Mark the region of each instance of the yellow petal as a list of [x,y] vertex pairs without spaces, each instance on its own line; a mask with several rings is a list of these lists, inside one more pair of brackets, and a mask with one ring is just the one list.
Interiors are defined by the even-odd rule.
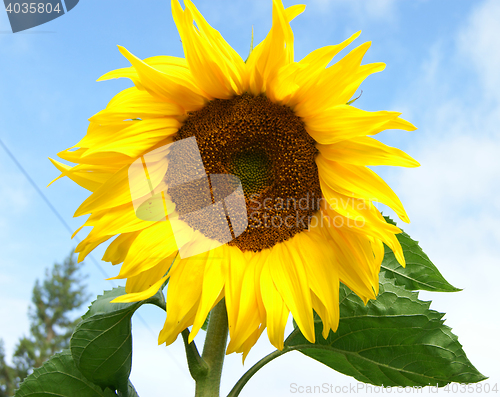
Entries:
[[[176,67],[178,68],[185,69],[185,73],[189,73],[189,68],[185,59],[171,56],[153,56],[155,57],[145,58],[143,62],[163,72],[167,72]],[[141,90],[145,90],[140,81],[137,71],[134,67],[128,67],[115,70],[109,72],[100,77],[97,81],[103,81],[118,78],[128,78],[133,81],[137,89]]]
[[418,167],[420,164],[410,156],[401,150],[393,147],[388,146],[370,137],[359,137],[339,142],[335,144],[325,145],[317,144],[316,146],[323,156],[329,160],[336,161],[345,162],[350,164],[371,166],[380,165],[386,165],[408,167]]
[[[297,249],[291,247],[291,244],[277,244],[273,249],[273,253],[269,260],[269,266],[272,279],[276,288],[282,297],[286,305],[289,309],[303,334],[312,344],[315,340],[314,324],[311,298],[307,274]],[[304,249],[307,247],[300,247]]]
[[272,28],[263,42],[256,46],[249,56],[247,64],[250,75],[250,91],[254,96],[266,91],[266,85],[275,78],[280,68],[293,62],[294,56],[293,33],[289,21],[304,10],[306,6],[293,6],[296,7],[287,12],[284,8],[281,0],[273,0],[273,19]]
[[134,67],[129,67],[123,68],[118,69],[108,72],[96,80],[99,81],[104,81],[112,79],[123,78],[129,78],[134,84],[137,89],[142,90],[146,90],[143,86],[140,81],[139,75]]
[[242,288],[243,276],[248,263],[244,255],[239,248],[235,247],[227,246],[229,263],[227,267],[225,287],[225,298],[228,315],[228,322],[230,335],[233,335],[237,320],[240,306],[240,296]]
[[[151,292],[150,288],[155,284],[161,279],[165,278],[165,277],[174,260],[176,255],[173,255],[162,260],[157,264],[149,269],[142,272],[135,276],[127,278],[125,291],[126,290],[127,294],[138,293],[145,293],[145,291]],[[145,296],[143,294],[142,299],[146,299],[153,295]],[[153,294],[157,292],[154,290]]]
[[159,222],[140,232],[133,242],[124,261],[117,279],[133,277],[155,266],[164,259],[176,254],[178,250],[171,227],[169,222]]
[[79,253],[78,262],[82,262],[91,251],[101,244],[113,237],[111,234],[106,236],[101,236],[94,238],[87,238],[80,242],[77,246],[75,250],[76,253]]
[[331,244],[336,253],[337,264],[337,268],[340,280],[359,296],[365,303],[370,299],[376,299],[373,286],[376,282],[372,276],[371,266],[363,252],[358,249],[360,248],[345,236],[349,233],[342,228],[334,227],[325,227],[324,231],[329,235]]
[[345,104],[349,99],[352,94],[346,99],[347,93],[356,89],[365,77],[370,74],[383,70],[385,66],[383,63],[377,63],[360,66],[363,57],[372,43],[367,42],[354,49],[343,58],[331,66],[321,72],[316,79],[316,83],[307,91],[307,95],[302,94],[301,101],[294,108],[297,115],[304,118],[322,114],[325,110],[335,106]]
[[199,306],[189,337],[189,343],[193,340],[203,325],[209,313],[218,302],[218,298],[221,294],[224,288],[227,271],[227,255],[223,246],[210,251],[206,265],[204,270],[202,292]]
[[180,332],[192,324],[199,306],[201,295],[203,280],[203,275],[208,257],[208,253],[206,252],[201,254],[184,259],[177,259],[170,271],[170,280],[167,289],[167,317],[164,327],[159,336],[159,343],[165,343],[168,345],[174,342]]
[[[265,323],[264,323],[249,336],[241,346],[241,350],[237,352],[243,353],[242,358],[242,363],[244,364],[246,358],[250,350],[255,344],[261,335],[265,328]],[[225,353],[228,354],[230,353]]]
[[302,64],[307,64],[310,68],[310,72],[324,70],[333,58],[336,55],[345,48],[357,38],[361,34],[360,30],[341,43],[334,45],[326,46],[313,51],[303,58],[300,62]]
[[393,209],[403,221],[408,223],[409,219],[400,200],[388,185],[375,173],[367,168],[328,160],[320,153],[316,158],[316,163],[318,166],[318,171],[321,176],[330,187],[341,194],[348,196],[382,203],[387,205]]
[[[337,54],[346,47],[359,36],[361,32],[359,31],[340,44],[320,48],[312,52],[305,57],[297,64],[301,66],[295,73],[290,75],[288,79],[292,79],[296,86],[296,91],[287,99],[280,99],[287,105],[293,108],[309,96],[309,91],[317,85],[318,80],[328,64],[332,59]],[[278,79],[283,80],[282,75],[287,72],[284,67],[278,75]],[[285,80],[276,84],[276,86],[290,84]]]
[[[266,322],[267,326],[267,331],[270,342],[274,346],[279,350],[282,350],[284,346],[284,332],[289,313],[289,311],[281,295],[274,284],[270,266],[270,258],[265,264],[262,270],[260,280],[262,300],[265,307],[267,318]],[[276,248],[276,245],[272,250],[273,252]],[[271,254],[270,257],[275,255]]]
[[[231,338],[227,350],[228,353],[233,352],[242,352],[247,340],[252,337],[266,319],[265,309],[262,301],[260,280],[262,268],[268,257],[270,250],[259,251],[259,255],[255,255],[249,260],[246,258],[248,262],[244,272],[241,285],[238,310],[235,314],[237,318],[235,326],[229,330]],[[228,311],[228,316],[232,315]]]
[[88,149],[86,148],[80,148],[76,149],[70,148],[60,152],[57,155],[64,160],[74,163],[93,165],[98,165],[105,169],[109,169],[118,170],[125,165],[131,163],[131,158],[123,154],[110,152],[102,153],[98,153],[87,157],[83,157]]
[[330,320],[330,316],[326,308],[321,300],[317,296],[314,292],[311,292],[311,295],[313,308],[316,313],[320,318],[323,325],[322,335],[325,340],[328,336],[332,327]]
[[[311,290],[311,295],[313,308],[320,307],[324,313],[318,313],[322,319],[324,324],[323,336],[328,335],[329,329],[336,330],[338,325],[339,317],[339,285],[335,259],[335,253],[328,244],[328,241],[319,234],[308,232],[298,233],[295,244],[305,269]],[[319,302],[315,303],[316,298]]]
[[303,118],[306,124],[306,129],[311,136],[320,144],[333,144],[341,141],[377,133],[385,129],[384,126],[389,122],[395,119],[402,113],[385,111],[369,112],[347,105],[339,105],[326,110],[320,115]]
[[114,265],[121,263],[124,261],[132,243],[139,234],[139,232],[133,232],[129,233],[125,233],[121,234],[109,245],[104,254],[102,259],[103,261],[110,262]]
[[127,121],[125,125],[119,124],[120,129],[107,131],[111,125],[107,124],[96,127],[96,131],[87,134],[78,145],[90,148],[85,152],[84,157],[93,154],[101,152],[112,152],[121,153],[133,158],[135,158],[148,151],[159,142],[169,139],[178,131],[180,124],[175,118],[168,117],[145,120],[141,120]]
[[386,65],[381,62],[362,65],[360,65],[356,72],[352,74],[351,79],[346,79],[346,83],[341,86],[342,90],[339,89],[339,93],[336,100],[340,103],[347,103],[353,96],[358,89],[362,82],[370,75],[384,70]]
[[[209,25],[190,0],[185,1],[186,11],[183,10],[177,0],[172,0],[172,8],[174,19],[180,34],[187,62],[198,86],[213,98],[229,99],[246,91],[246,66],[241,58],[227,43],[218,32]],[[193,18],[198,28],[193,25]]]
[[[135,302],[141,301],[149,298],[155,294],[168,277],[166,276],[157,281],[153,284],[147,289],[143,291],[133,293],[129,293],[120,296],[111,301],[112,303]],[[139,277],[141,276],[136,276]]]
[[94,211],[84,224],[84,226],[93,226],[93,229],[89,235],[113,235],[123,233],[128,233],[143,230],[155,224],[155,222],[142,220],[137,217],[134,209],[131,203],[127,203],[117,207],[100,211]]
[[320,175],[320,184],[322,192],[326,202],[323,208],[324,213],[331,220],[331,224],[338,225],[349,228],[353,232],[372,237],[388,245],[394,252],[399,262],[405,267],[404,259],[401,247],[395,235],[402,232],[399,228],[386,222],[378,210],[369,200],[358,199],[340,194],[329,186]]
[[72,167],[63,164],[55,160],[48,158],[52,163],[61,173],[61,175],[52,181],[48,186],[60,178],[66,176],[79,185],[92,192],[96,190],[113,175],[114,172],[103,169],[103,167],[83,164]]
[[[132,206],[133,199],[144,197],[151,193],[147,183],[146,175],[134,171],[128,163],[118,171],[80,205],[75,214],[77,216],[99,211],[106,210],[128,204],[130,209]],[[163,156],[156,156],[158,161],[148,161],[148,169],[149,175],[159,179],[161,175],[165,175],[164,173],[168,165]],[[134,187],[134,198],[132,196],[130,187]],[[155,189],[157,184],[153,184]],[[161,191],[161,185],[158,190]]]
[[123,47],[118,46],[120,51],[129,61],[136,70],[140,80],[141,85],[152,95],[169,102],[176,103],[182,107],[186,112],[198,110],[205,105],[207,98],[199,88],[194,83],[191,77],[183,68],[173,67],[166,73],[158,70],[133,55]]
[[178,117],[182,119],[183,115],[183,108],[176,104],[162,101],[151,95],[147,92],[141,91],[134,87],[130,87],[116,95],[113,100],[109,103],[107,107],[88,119],[92,122],[100,124],[106,124],[121,121],[135,119],[148,120],[146,119],[169,117]]

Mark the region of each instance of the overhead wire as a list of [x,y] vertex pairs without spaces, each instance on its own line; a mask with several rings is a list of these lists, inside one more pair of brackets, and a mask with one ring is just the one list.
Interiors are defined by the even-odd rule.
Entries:
[[[28,181],[30,185],[31,185],[64,227],[69,233],[71,235],[73,235],[73,231],[69,225],[38,186],[14,155],[0,138],[0,145]],[[106,271],[94,257],[90,253],[87,257],[91,260],[101,273],[112,285],[114,288],[116,286],[113,280],[108,280],[110,278]],[[156,335],[144,319],[138,312],[135,315],[152,335],[156,337]],[[184,375],[186,375],[185,370],[176,359],[168,350],[164,350],[176,364]],[[73,238],[79,243],[82,241],[76,236]]]

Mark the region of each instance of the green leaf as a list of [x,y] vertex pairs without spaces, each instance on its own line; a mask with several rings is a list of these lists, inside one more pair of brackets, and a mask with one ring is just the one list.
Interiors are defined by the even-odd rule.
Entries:
[[76,365],[86,378],[103,388],[107,387],[118,391],[120,396],[134,396],[131,392],[128,379],[131,371],[132,353],[131,317],[143,303],[151,303],[163,308],[165,307],[165,301],[161,289],[152,297],[144,301],[128,303],[110,303],[117,297],[125,294],[125,287],[118,287],[110,291],[106,291],[93,302],[86,314],[82,317],[83,321],[76,328],[71,339],[70,348]]
[[87,312],[81,317],[84,320],[96,314],[108,313],[114,311],[118,311],[127,308],[135,307],[135,310],[144,303],[151,303],[165,310],[165,299],[162,291],[163,287],[161,287],[157,293],[147,300],[138,302],[122,303],[111,303],[111,301],[120,296],[124,295],[126,293],[124,287],[113,288],[111,291],[104,291],[103,295],[97,296],[96,300],[91,303]]
[[[396,235],[403,249],[404,255],[406,262],[406,268],[404,268],[398,263],[391,249],[385,246],[385,255],[381,267],[381,271],[387,278],[394,279],[396,284],[403,286],[407,289],[412,290],[423,290],[439,292],[456,292],[460,290],[447,282],[436,267],[418,245],[418,242],[410,238],[409,234],[403,233]],[[397,225],[394,221],[388,217],[384,217],[389,224]]]
[[118,392],[118,397],[139,397],[135,388],[129,380],[128,386],[127,393],[128,394],[124,394],[120,392]]
[[418,300],[418,293],[407,290],[381,275],[379,296],[365,306],[360,298],[342,284],[340,291],[340,318],[339,327],[336,333],[331,332],[326,340],[322,336],[322,323],[315,324],[316,343],[312,344],[306,340],[297,327],[285,341],[285,349],[298,350],[307,355],[342,373],[351,376],[362,382],[387,386],[421,386],[434,385],[443,386],[451,382],[466,383],[478,382],[485,379],[468,360],[458,340],[449,327],[443,325],[443,314],[429,309],[430,303]]
[[25,379],[15,394],[15,397],[45,397],[49,395],[63,397],[116,397],[115,393],[108,389],[103,390],[98,386],[88,381],[77,368],[69,350],[64,350],[60,353],[57,353]]

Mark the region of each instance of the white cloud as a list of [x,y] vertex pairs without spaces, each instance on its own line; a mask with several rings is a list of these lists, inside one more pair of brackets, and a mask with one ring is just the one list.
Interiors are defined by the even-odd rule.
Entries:
[[[498,197],[500,193],[498,182],[500,166],[500,143],[497,126],[500,122],[500,107],[491,101],[491,95],[496,94],[500,100],[500,79],[498,73],[491,72],[492,65],[496,65],[496,70],[500,70],[499,44],[494,43],[496,31],[500,31],[493,14],[500,18],[500,3],[486,0],[471,16],[469,22],[457,35],[457,53],[451,54],[450,59],[444,57],[440,42],[430,49],[429,56],[422,63],[422,76],[415,83],[415,100],[405,106],[420,116],[420,130],[414,134],[416,150],[411,151],[423,166],[419,168],[402,171],[399,183],[395,190],[403,196],[412,218],[418,221],[420,216],[428,218],[429,223],[441,226],[459,221],[481,220],[483,228],[477,233],[468,233],[473,240],[478,234],[486,240],[484,234],[499,238],[494,222],[500,217]],[[450,70],[450,64],[465,65],[468,61],[474,66],[473,73],[469,72],[466,79]],[[488,42],[492,46],[481,49],[476,40],[471,38],[472,33],[481,38],[480,42]],[[470,91],[475,91],[475,96],[472,100],[465,95]],[[461,226],[455,225],[450,232],[459,230]],[[462,82],[460,90],[452,88]],[[480,80],[484,83],[480,86],[474,82]]]
[[464,58],[473,65],[476,69],[483,85],[483,90],[489,95],[500,98],[500,55],[498,39],[500,35],[500,25],[498,22],[500,18],[500,2],[493,0],[487,0],[474,11],[470,18],[470,23],[463,30],[460,34],[458,42],[460,51]]
[[498,131],[500,120],[500,45],[497,39],[499,33],[500,4],[496,1],[486,1],[478,5],[463,28],[456,34],[454,46],[446,52],[439,41],[430,49],[428,58],[422,61],[422,75],[415,83],[415,97],[406,106],[420,117],[420,131],[416,133],[412,154],[423,165],[419,168],[400,171],[398,179],[390,183],[403,201],[413,223],[403,228],[415,239],[420,240],[420,245],[450,282],[465,290],[454,294],[421,293],[422,299],[432,299],[434,309],[446,312],[447,324],[453,327],[471,361],[495,383],[493,368],[497,367],[496,358],[500,353],[496,335],[500,330],[495,297],[500,271],[497,260],[500,256],[500,232],[498,228],[500,221],[500,143]]

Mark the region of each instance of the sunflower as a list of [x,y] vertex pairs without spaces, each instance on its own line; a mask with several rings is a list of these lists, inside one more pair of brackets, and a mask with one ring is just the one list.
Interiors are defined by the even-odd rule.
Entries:
[[[165,325],[159,336],[159,343],[172,344],[183,330],[191,326],[190,341],[197,335],[211,309],[225,297],[230,337],[227,353],[242,352],[245,357],[266,327],[270,342],[278,349],[283,349],[285,326],[290,313],[309,342],[315,342],[313,312],[322,319],[324,338],[339,325],[339,282],[344,283],[365,301],[377,298],[378,275],[386,243],[402,266],[406,262],[396,236],[401,230],[387,223],[373,203],[380,202],[392,208],[403,222],[409,221],[401,202],[388,185],[367,166],[384,165],[415,167],[419,164],[404,152],[369,137],[387,129],[415,130],[414,126],[391,111],[370,112],[353,107],[351,99],[366,76],[384,69],[384,63],[360,64],[371,43],[362,44],[330,66],[331,59],[358,37],[359,32],[339,44],[317,49],[298,62],[294,61],[294,37],[289,23],[306,8],[302,4],[285,8],[280,0],[273,0],[272,27],[266,38],[243,60],[207,22],[190,0],[184,0],[185,8],[172,0],[173,17],[179,31],[186,59],[163,55],[141,60],[122,47],[118,49],[133,66],[108,72],[98,80],[129,78],[135,84],[116,95],[103,110],[91,117],[87,135],[75,146],[58,154],[64,160],[78,164],[72,167],[50,160],[66,176],[93,193],[77,209],[75,216],[90,215],[84,225],[93,228],[77,248],[80,261],[97,246],[113,238],[102,259],[122,266],[116,279],[126,279],[126,294],[115,301],[138,301],[150,297],[168,280],[166,299],[167,313]],[[165,182],[168,165],[182,163],[182,156],[173,162],[174,151],[165,148],[188,141],[195,142],[195,154],[200,157],[205,175],[232,175],[238,181],[247,224],[236,234],[237,224],[232,224],[230,241],[222,241],[206,221],[200,227],[189,213],[195,199],[185,190],[168,196],[186,230],[177,231],[167,210],[160,218],[140,215],[134,197],[130,171],[137,163],[149,169],[148,181],[153,190]],[[201,236],[219,243],[191,255],[177,255]],[[185,172],[174,167],[169,170],[172,178]],[[166,205],[164,191],[157,201]]]

